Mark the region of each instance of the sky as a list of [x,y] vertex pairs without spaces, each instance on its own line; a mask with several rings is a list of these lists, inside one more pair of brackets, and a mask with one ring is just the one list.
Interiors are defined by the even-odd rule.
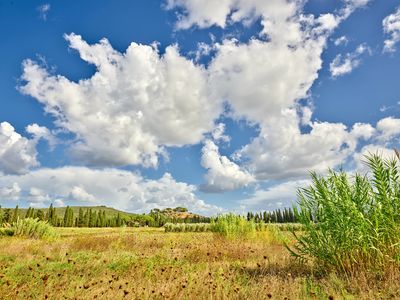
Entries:
[[356,172],[366,172],[363,160],[368,153],[378,153],[386,157],[393,156],[393,147],[399,147],[400,125],[400,0],[354,0],[120,0],[46,1],[0,0],[0,31],[2,36],[0,74],[0,206],[38,207],[74,205],[105,205],[132,212],[147,212],[153,208],[184,206],[195,212],[210,215],[232,211],[240,213],[289,207],[296,202],[296,190],[309,184],[310,170],[323,175],[330,168]]

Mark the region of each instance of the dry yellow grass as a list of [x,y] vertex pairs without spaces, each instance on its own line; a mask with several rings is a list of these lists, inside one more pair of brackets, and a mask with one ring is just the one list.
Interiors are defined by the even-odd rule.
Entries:
[[59,229],[61,237],[54,241],[35,240],[12,237],[0,237],[0,299],[211,299],[330,299],[370,299],[400,297],[399,270],[389,270],[389,278],[372,278],[361,274],[356,278],[344,279],[332,274],[318,274],[310,266],[297,264],[290,256],[277,237],[267,232],[258,233],[257,238],[245,241],[235,240],[226,240],[210,233],[164,233],[163,229],[133,229],[129,228],[83,229]]

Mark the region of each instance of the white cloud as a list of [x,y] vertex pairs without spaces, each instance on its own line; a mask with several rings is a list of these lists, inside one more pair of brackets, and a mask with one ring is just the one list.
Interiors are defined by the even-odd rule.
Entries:
[[[82,59],[96,66],[96,72],[91,78],[73,82],[62,76],[53,76],[44,68],[29,60],[24,61],[24,84],[21,91],[36,98],[57,120],[56,125],[77,135],[72,148],[73,156],[94,165],[121,165],[140,164],[146,166],[156,166],[160,155],[166,152],[164,147],[199,143],[208,132],[215,141],[205,140],[201,164],[207,169],[205,188],[216,191],[231,190],[245,186],[256,180],[303,176],[311,169],[323,170],[341,163],[353,153],[359,139],[369,135],[367,128],[359,128],[353,132],[343,125],[324,122],[312,122],[312,111],[310,107],[299,104],[299,100],[306,99],[322,65],[321,57],[331,32],[356,8],[366,5],[369,1],[346,1],[343,10],[318,16],[304,15],[302,8],[304,1],[269,0],[224,0],[218,1],[168,0],[167,9],[179,7],[184,11],[177,23],[178,28],[219,26],[223,28],[234,22],[241,22],[245,25],[259,17],[261,24],[260,39],[254,38],[244,44],[231,38],[210,46],[215,54],[207,69],[197,65],[180,55],[176,46],[167,47],[165,55],[160,55],[155,47],[132,43],[125,53],[116,52],[105,38],[95,45],[89,45],[79,36],[72,34],[66,36],[71,48],[78,50]],[[226,101],[232,109],[234,118],[242,118],[260,127],[260,135],[236,154],[241,160],[235,162],[220,154],[216,143],[224,139],[223,130],[213,124],[222,111],[221,101]],[[194,187],[183,183],[176,183],[169,174],[157,181],[141,180],[140,194],[134,193],[139,207],[151,207],[151,203],[173,206],[174,201],[191,203],[202,206],[194,194]],[[98,199],[102,197],[101,186],[93,187],[76,182],[57,200],[70,195],[72,187],[79,186]],[[158,188],[164,183],[185,191],[185,196],[178,201],[174,190]],[[123,204],[128,208],[129,198],[119,194],[129,189],[121,186],[121,191],[103,199],[124,199]],[[311,132],[302,134],[300,125],[311,125]],[[147,187],[154,185],[155,190],[145,198]],[[198,55],[209,53],[210,48],[202,47]]]
[[353,130],[348,130],[345,125],[339,123],[313,122],[310,123],[311,129],[310,133],[301,133],[299,125],[300,121],[295,110],[291,109],[284,112],[281,116],[277,116],[268,124],[264,125],[259,136],[250,143],[237,152],[237,156],[243,161],[247,162],[247,167],[251,173],[255,175],[257,179],[265,180],[276,179],[284,179],[307,176],[309,170],[314,170],[320,172],[324,172],[329,168],[337,166],[344,162],[355,150],[359,139],[369,135],[369,126],[365,125],[360,129],[360,125],[356,125]]
[[47,15],[50,10],[51,6],[50,4],[45,4],[38,6],[37,9],[39,13],[39,17],[43,20],[46,21],[47,19]]
[[[282,183],[277,184],[272,186],[265,189],[257,189],[254,193],[250,195],[246,198],[240,200],[240,204],[245,207],[245,210],[250,211],[259,211],[272,210],[276,209],[280,207],[290,207],[296,203],[297,197],[297,189],[306,187],[310,184],[310,180],[297,180],[295,181],[289,181]],[[277,204],[279,201],[280,205]]]
[[59,207],[63,207],[65,206],[65,202],[64,201],[60,199],[56,199],[54,202],[54,206]]
[[20,195],[21,189],[18,184],[19,183],[14,182],[13,184],[9,186],[5,186],[1,188],[0,189],[0,199],[3,200],[16,200],[18,199]]
[[357,9],[365,7],[372,0],[344,0],[342,1],[346,4],[345,6],[342,10],[343,17],[346,18]]
[[353,126],[351,133],[354,138],[359,139],[367,140],[371,138],[376,134],[376,130],[372,125],[363,123],[355,123]]
[[219,51],[209,67],[212,89],[218,98],[227,99],[231,106],[236,116],[258,123],[262,123],[280,113],[282,109],[295,105],[296,101],[307,96],[307,92],[316,78],[322,62],[320,56],[324,46],[324,40],[310,41],[304,41],[303,47],[300,43],[298,48],[290,49],[287,44],[281,44],[279,40],[275,43],[253,40],[248,44],[240,44],[233,41],[226,41],[219,47]]
[[30,168],[40,165],[36,158],[37,154],[36,147],[36,139],[30,140],[17,133],[12,125],[7,122],[2,122],[0,125],[0,172],[8,174],[21,174],[27,172]]
[[346,45],[347,45],[348,41],[347,37],[346,36],[342,36],[336,39],[335,40],[334,42],[335,46]]
[[[321,56],[326,46],[327,40],[335,28],[357,8],[365,6],[368,0],[344,1],[344,8],[335,14],[328,13],[316,17],[312,15],[304,15],[302,8],[303,1],[274,0],[270,1],[209,1],[206,6],[201,7],[204,1],[188,0],[169,0],[168,8],[179,7],[183,8],[183,13],[177,24],[177,28],[184,29],[195,25],[202,28],[214,25],[224,27],[234,22],[245,22],[260,18],[262,27],[260,35],[267,39],[252,39],[247,43],[242,43],[234,39],[227,39],[215,45],[216,54],[209,66],[210,86],[215,98],[226,100],[232,109],[234,117],[244,119],[259,126],[260,135],[233,156],[239,159],[235,165],[238,170],[246,169],[253,176],[259,180],[304,176],[310,169],[323,170],[343,163],[355,150],[357,143],[364,133],[353,133],[342,124],[335,124],[324,122],[312,122],[312,108],[298,104],[300,99],[308,98],[311,86],[318,77],[318,73],[322,66]],[[303,134],[299,125],[311,125],[311,132]],[[369,49],[361,44],[354,53],[360,55]],[[218,162],[219,155],[214,155],[214,161]],[[218,170],[224,168],[213,167]]]
[[221,141],[229,144],[230,138],[229,136],[224,134],[225,130],[225,124],[223,123],[218,123],[212,131],[211,134],[211,136],[214,142],[218,142],[217,143]]
[[391,14],[384,18],[383,22],[382,22],[384,33],[390,37],[384,41],[384,47],[383,51],[386,52],[395,52],[397,48],[395,48],[397,43],[400,42],[400,7],[398,7],[396,11],[392,14]]
[[391,117],[387,117],[387,118],[382,119],[378,122],[376,127],[379,132],[378,140],[386,142],[389,141],[395,137],[400,135],[400,119],[395,118]]
[[120,53],[113,49],[107,40],[103,38],[98,44],[88,45],[79,35],[71,34],[65,36],[71,47],[79,52],[82,59],[96,66],[97,72],[89,79],[83,79],[76,83],[60,75],[54,76],[38,64],[28,59],[23,64],[24,71],[22,77],[26,84],[19,88],[24,93],[35,98],[44,105],[46,111],[57,117],[56,126],[76,134],[76,140],[73,144],[71,151],[74,157],[92,165],[138,165],[157,167],[159,156],[165,153],[164,146],[181,146],[200,142],[204,134],[213,128],[215,118],[221,113],[222,105],[208,94],[206,71],[180,55],[176,46],[167,47],[164,55],[160,56],[155,46],[148,46],[132,43],[124,53]]
[[26,127],[26,132],[32,134],[35,141],[42,139],[46,140],[48,142],[50,149],[54,149],[58,142],[57,138],[51,133],[49,129],[43,126],[39,126],[38,124],[31,124]]
[[69,194],[69,198],[72,200],[73,200],[81,202],[96,202],[95,196],[94,196],[86,191],[83,187],[79,186],[74,186]]
[[196,187],[185,183],[175,181],[169,173],[157,180],[150,180],[132,172],[115,169],[92,169],[84,167],[64,167],[55,169],[40,168],[23,175],[14,175],[0,176],[0,190],[9,187],[16,183],[20,187],[19,200],[25,200],[36,207],[48,206],[53,201],[57,201],[57,205],[64,203],[68,205],[74,204],[105,205],[132,212],[147,212],[153,208],[163,208],[181,206],[187,207],[192,211],[207,214],[214,214],[222,210],[220,208],[206,203],[195,195]]
[[201,165],[208,170],[205,176],[206,184],[201,186],[201,190],[208,192],[221,192],[233,190],[246,186],[254,181],[254,177],[245,170],[241,169],[238,165],[231,161],[228,157],[220,155],[218,147],[212,140],[205,140],[202,153]]
[[354,52],[348,53],[344,56],[338,54],[330,64],[330,72],[332,77],[335,78],[352,72],[356,68],[360,66],[361,62],[360,58],[365,52],[371,53],[371,50],[364,44],[360,44]]
[[306,125],[310,125],[311,123],[312,116],[313,112],[312,108],[308,106],[303,106],[305,107],[301,107],[301,125],[305,126]]
[[[176,25],[177,29],[187,29],[193,26],[197,26],[200,28],[207,28],[213,26],[224,28],[231,23],[242,22],[246,25],[260,17],[264,26],[264,33],[270,30],[275,30],[277,27],[280,32],[283,29],[282,24],[276,23],[276,19],[283,20],[294,15],[301,9],[305,2],[302,0],[294,0],[290,1],[284,0],[213,0],[209,1],[199,0],[166,0],[166,9],[182,8],[183,12],[178,17],[178,21]],[[356,9],[366,6],[371,0],[343,0],[344,6],[339,13],[339,19],[345,19]],[[329,13],[322,18],[328,21]],[[330,18],[330,24],[334,27],[332,18]],[[272,23],[274,28],[271,28]]]
[[43,207],[52,200],[49,194],[44,190],[35,186],[31,186],[29,189],[29,193],[28,193],[27,197],[29,201],[29,206],[36,207]]

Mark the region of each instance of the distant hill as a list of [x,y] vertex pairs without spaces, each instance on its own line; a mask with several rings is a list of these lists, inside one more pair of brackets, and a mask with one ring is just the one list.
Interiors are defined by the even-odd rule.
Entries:
[[182,207],[178,207],[174,208],[167,208],[162,210],[154,209],[152,211],[153,213],[157,213],[157,212],[163,215],[168,218],[175,219],[194,219],[205,218],[205,217],[200,215],[189,212],[186,208]]
[[[120,217],[129,219],[131,217],[137,216],[140,214],[126,212],[109,207],[105,206],[69,206],[73,210],[74,216],[78,216],[80,207],[85,212],[91,208],[92,212],[105,211],[107,218],[113,217],[118,215],[119,212]],[[158,209],[154,209],[150,212],[150,216],[153,213],[158,213],[163,215],[168,218],[175,219],[184,219],[201,218],[205,217],[191,212],[189,212],[185,207],[178,207],[174,208],[167,208],[162,210]],[[56,215],[61,218],[63,218],[65,213],[66,207],[55,207]],[[21,217],[25,217],[28,208],[19,208],[19,214]],[[49,208],[35,208],[35,211],[42,210],[46,214]],[[10,208],[13,210],[15,208]]]
[[[153,209],[147,214],[139,214],[131,213],[104,206],[68,206],[72,211],[67,211],[67,207],[54,207],[53,217],[49,217],[49,208],[36,208],[29,212],[29,216],[49,221],[53,226],[80,227],[118,227],[123,225],[136,227],[137,226],[144,226],[159,227],[169,222],[178,223],[189,223],[210,222],[210,218],[189,212],[186,208],[181,207],[162,209]],[[6,212],[6,208],[0,209],[0,222],[12,222],[15,217],[15,208],[11,208],[9,213]],[[28,208],[18,208],[18,214],[21,219],[27,217]],[[79,209],[82,209],[83,214],[79,215]]]
[[[136,216],[137,214],[121,211],[110,207],[102,206],[71,206],[69,207],[73,210],[74,216],[78,216],[79,212],[79,209],[82,208],[84,213],[85,212],[89,209],[90,209],[94,212],[101,211],[105,211],[107,219],[108,218],[119,215],[118,214],[118,212],[122,218],[128,218],[132,216]],[[66,207],[56,207],[55,209],[57,217],[63,218],[65,213]],[[19,208],[19,215],[22,217],[26,216],[27,208]],[[41,210],[46,214],[48,210],[48,208],[38,208],[34,210]]]

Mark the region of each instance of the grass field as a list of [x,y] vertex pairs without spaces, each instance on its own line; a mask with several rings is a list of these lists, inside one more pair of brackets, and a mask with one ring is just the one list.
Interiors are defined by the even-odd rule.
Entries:
[[16,237],[0,237],[0,298],[5,299],[175,299],[361,299],[395,298],[400,297],[400,278],[390,277],[371,282],[369,277],[360,274],[354,279],[340,278],[332,273],[320,274],[312,266],[295,262],[290,256],[282,244],[282,240],[288,240],[289,234],[268,231],[258,232],[256,237],[249,240],[226,239],[209,232],[193,233],[165,233],[163,229],[140,228],[57,228],[61,236],[53,240],[39,240]]

